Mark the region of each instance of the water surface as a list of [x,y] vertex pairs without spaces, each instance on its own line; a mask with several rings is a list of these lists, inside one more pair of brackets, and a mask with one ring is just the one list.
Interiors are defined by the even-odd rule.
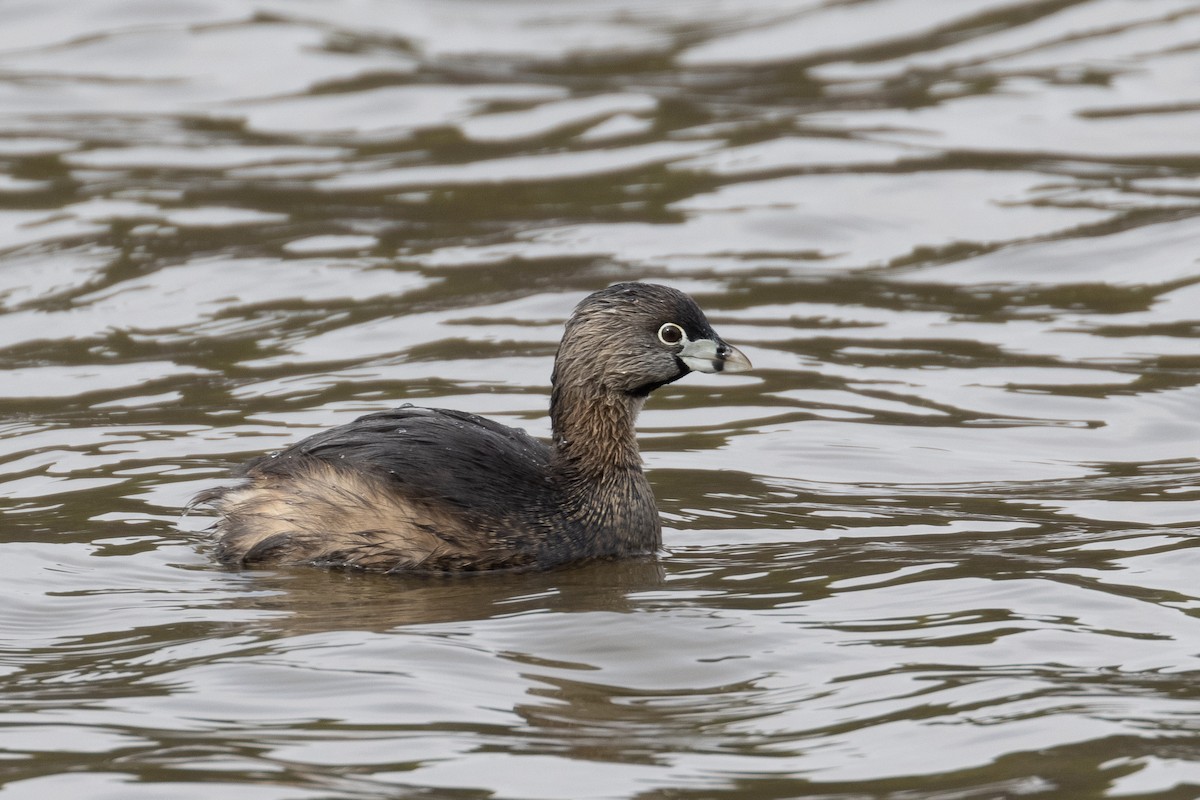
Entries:
[[[1200,313],[1200,4],[1178,0],[962,0],[586,2],[124,2],[10,2],[0,32],[0,588],[0,800],[31,798],[644,798],[1194,798],[1200,796],[1200,591]],[[533,574],[435,580],[293,570],[229,572],[214,565],[202,518],[179,519],[182,504],[242,459],[400,402],[468,409],[545,436],[550,365],[564,318],[583,294],[627,278],[662,281],[691,292],[757,368],[741,376],[692,376],[655,394],[640,421],[642,449],[666,525],[663,557]]]

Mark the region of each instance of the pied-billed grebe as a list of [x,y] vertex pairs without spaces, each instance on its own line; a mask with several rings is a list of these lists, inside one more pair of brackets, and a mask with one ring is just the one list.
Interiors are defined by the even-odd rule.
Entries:
[[549,446],[515,429],[460,411],[407,407],[374,414],[308,438],[276,454],[259,458],[240,468],[241,485],[204,491],[194,502],[213,504],[219,513],[217,555],[224,563],[240,566],[310,564],[390,572],[442,572],[524,567],[545,568],[581,559],[651,553],[661,546],[661,527],[651,488],[643,472],[634,429],[635,419],[649,393],[694,371],[731,372],[749,369],[749,359],[718,336],[691,297],[665,286],[623,282],[586,297],[568,320],[554,364],[550,410],[553,438]]

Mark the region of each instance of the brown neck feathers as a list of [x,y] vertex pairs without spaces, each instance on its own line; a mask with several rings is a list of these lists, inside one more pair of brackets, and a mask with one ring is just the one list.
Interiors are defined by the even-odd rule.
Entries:
[[641,471],[641,459],[636,440],[635,421],[644,400],[619,393],[607,391],[594,384],[559,383],[553,389],[550,412],[556,456],[564,468],[594,479],[611,472],[632,469]]

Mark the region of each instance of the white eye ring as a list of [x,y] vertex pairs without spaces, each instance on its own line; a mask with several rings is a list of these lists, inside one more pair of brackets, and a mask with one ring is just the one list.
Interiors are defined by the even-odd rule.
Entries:
[[674,323],[669,322],[663,324],[658,331],[658,338],[664,344],[672,346],[678,344],[684,340],[686,336],[682,328],[678,325]]

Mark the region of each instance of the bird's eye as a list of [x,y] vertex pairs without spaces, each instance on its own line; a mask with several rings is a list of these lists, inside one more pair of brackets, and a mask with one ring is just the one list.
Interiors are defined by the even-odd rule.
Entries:
[[685,338],[684,332],[680,326],[674,323],[665,323],[660,328],[658,332],[658,337],[664,344],[671,345],[677,344]]

